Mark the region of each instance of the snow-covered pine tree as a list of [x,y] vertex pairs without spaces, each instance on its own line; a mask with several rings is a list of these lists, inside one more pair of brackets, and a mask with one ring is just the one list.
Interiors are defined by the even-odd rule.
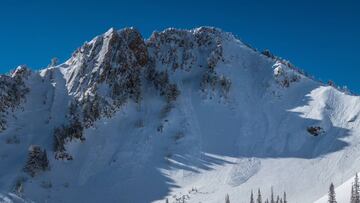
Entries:
[[256,203],[257,202],[258,203],[262,203],[262,198],[260,189],[258,189],[258,195]]
[[335,195],[335,191],[333,183],[331,183],[329,189],[328,198],[328,202],[331,203],[337,203]]
[[283,203],[287,203],[286,194],[286,192],[284,192],[283,197]]
[[225,203],[230,203],[230,199],[228,194],[226,194],[225,199]]
[[273,191],[273,187],[271,187],[271,194],[270,203],[275,203]]
[[354,187],[354,183],[352,183],[351,190],[351,192],[350,203],[355,203],[355,196]]
[[42,171],[45,171],[50,169],[49,161],[48,160],[46,150],[42,150],[40,146],[35,145],[31,145],[29,148],[27,161],[25,167],[24,166],[24,171],[33,177],[38,173]]
[[251,189],[250,203],[256,203],[254,201],[253,192]]
[[353,186],[353,190],[354,194],[353,194],[354,196],[353,197],[354,203],[360,203],[360,196],[359,191],[360,193],[360,188],[358,174],[356,173]]
[[166,197],[166,202],[164,203],[169,203],[168,197],[167,199]]

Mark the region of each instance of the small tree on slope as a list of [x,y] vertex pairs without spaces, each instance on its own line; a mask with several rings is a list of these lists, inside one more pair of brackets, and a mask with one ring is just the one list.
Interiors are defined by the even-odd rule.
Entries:
[[284,192],[283,198],[283,202],[286,203],[287,203],[286,196],[286,192]]
[[277,198],[276,203],[280,203],[280,198],[277,194]]
[[230,203],[230,199],[228,194],[226,194],[225,199],[225,203]]
[[261,193],[259,188],[258,191],[257,203],[262,203],[262,198]]
[[256,203],[254,201],[253,192],[251,189],[250,203]]
[[355,195],[355,203],[360,203],[360,193],[359,195],[360,191],[360,188],[358,175],[356,172],[355,181],[354,187]]
[[352,182],[351,190],[351,194],[350,203],[355,203],[355,194],[354,185]]
[[356,173],[353,185],[352,184],[351,195],[351,203],[360,203],[360,198],[359,191],[360,187],[359,182],[358,174]]
[[330,186],[328,196],[329,197],[328,202],[331,203],[337,203],[335,195],[335,191],[333,183],[331,183]]
[[35,145],[31,145],[29,148],[27,161],[25,166],[23,170],[31,176],[33,177],[37,174],[42,171],[48,170],[50,169],[49,160],[48,161],[46,150],[42,150],[40,146]]
[[271,194],[270,203],[275,203],[273,189],[273,187],[271,187]]

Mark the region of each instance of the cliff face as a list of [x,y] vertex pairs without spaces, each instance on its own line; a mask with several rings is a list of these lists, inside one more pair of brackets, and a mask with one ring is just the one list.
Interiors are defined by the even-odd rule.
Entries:
[[[163,202],[167,198],[172,202],[222,202],[226,193],[230,194],[230,199],[247,202],[251,190],[262,189],[264,197],[269,193],[272,185],[278,192],[286,190],[290,202],[312,202],[325,193],[330,182],[339,184],[360,168],[358,160],[360,153],[358,134],[359,126],[360,99],[310,79],[288,62],[275,57],[268,51],[260,53],[236,39],[233,35],[214,28],[202,27],[191,30],[168,29],[161,32],[154,32],[149,39],[144,39],[136,29],[130,28],[119,30],[112,29],[88,42],[74,52],[71,58],[65,63],[38,71],[31,71],[24,67],[17,68],[12,74],[0,76],[0,161],[3,165],[0,170],[0,199],[60,202],[84,201],[89,202]],[[40,158],[29,160],[29,146],[36,146]],[[26,173],[29,164],[38,166],[34,177]]]

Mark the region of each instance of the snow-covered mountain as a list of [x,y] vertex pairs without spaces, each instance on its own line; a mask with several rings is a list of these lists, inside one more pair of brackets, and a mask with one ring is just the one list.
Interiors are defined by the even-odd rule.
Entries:
[[269,196],[271,187],[280,195],[286,190],[289,203],[309,203],[315,201],[327,193],[330,181],[339,186],[360,170],[360,98],[343,92],[333,87],[311,79],[288,62],[272,55],[269,51],[260,53],[231,35],[216,28],[203,27],[191,30],[167,29],[161,32],[156,32],[148,39],[144,39],[136,29],[130,28],[119,30],[112,29],[88,42],[74,52],[71,58],[63,64],[53,65],[39,71],[33,71],[24,66],[20,66],[10,74],[0,76],[0,201],[17,202],[166,202],[224,202],[225,195],[229,194],[231,202],[249,202],[251,190],[261,189],[264,198]]

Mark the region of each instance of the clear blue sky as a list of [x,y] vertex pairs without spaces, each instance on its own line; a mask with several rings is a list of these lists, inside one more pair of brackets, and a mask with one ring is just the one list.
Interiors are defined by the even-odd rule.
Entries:
[[145,37],[149,36],[153,30],[162,30],[167,27],[186,28],[191,28],[205,25],[218,27],[235,34],[244,41],[261,50],[267,48],[277,55],[287,59],[316,77],[325,81],[331,79],[340,85],[346,85],[355,92],[360,93],[360,18],[360,0],[319,1],[313,0],[292,1],[288,0],[279,1],[275,0],[221,1],[195,1],[183,0],[179,1],[133,0],[124,2],[107,0],[98,1],[92,0],[83,1],[57,0],[38,1],[18,0],[1,0],[0,5],[0,72],[4,73],[20,64],[26,64],[32,68],[38,69],[47,65],[52,57],[57,56],[62,62],[70,57],[73,51],[87,41],[113,27],[118,29],[128,26],[133,26],[139,29]]

